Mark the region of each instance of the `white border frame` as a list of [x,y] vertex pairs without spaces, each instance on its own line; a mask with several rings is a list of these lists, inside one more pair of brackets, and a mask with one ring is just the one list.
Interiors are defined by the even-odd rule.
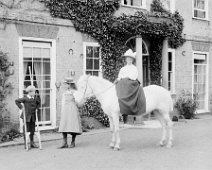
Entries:
[[206,1],[205,5],[206,3],[206,9],[205,10],[197,9],[198,10],[202,11],[206,11],[206,18],[202,18],[196,17],[194,15],[194,9],[195,11],[194,4],[194,0],[192,0],[192,18],[194,19],[206,21],[209,21],[209,6],[208,8],[209,4],[209,1],[208,0],[204,0]]
[[173,80],[172,84],[173,82],[173,86],[170,91],[171,94],[176,94],[175,83],[175,76],[176,64],[175,66],[176,61],[175,50],[176,49],[168,48],[168,53],[171,52],[172,54],[172,68]]
[[204,113],[209,112],[209,94],[208,96],[209,92],[209,83],[208,85],[209,81],[209,52],[197,51],[193,51],[192,54],[192,98],[193,96],[193,91],[194,75],[194,54],[202,54],[206,55],[207,62],[206,71],[206,98],[205,96],[206,100],[205,98],[206,101],[205,106],[205,110],[201,110],[199,109],[198,108],[197,113]]
[[86,71],[86,46],[100,47],[100,72],[99,77],[102,77],[102,70],[101,61],[102,63],[101,54],[101,48],[99,44],[100,43],[94,42],[83,42],[83,75],[87,74],[85,73]]
[[[23,46],[22,44],[23,40],[34,41],[49,42],[52,44],[51,51],[51,88],[50,86],[51,92],[50,111],[51,117],[50,115],[52,125],[50,126],[42,127],[41,125],[40,130],[42,130],[55,129],[56,127],[56,89],[55,85],[56,79],[56,40],[52,39],[48,39],[31,37],[19,37],[19,97],[23,97],[23,93],[22,95],[23,89],[23,73]],[[22,119],[20,119],[20,130],[22,130]]]

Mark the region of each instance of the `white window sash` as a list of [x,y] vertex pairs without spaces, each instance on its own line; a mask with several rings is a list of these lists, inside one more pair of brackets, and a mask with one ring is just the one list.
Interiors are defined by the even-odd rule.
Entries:
[[[19,97],[23,97],[23,91],[24,87],[23,85],[24,79],[23,75],[24,69],[23,71],[24,65],[24,60],[23,51],[24,47],[35,47],[48,48],[50,49],[51,63],[50,62],[51,68],[51,78],[50,91],[51,95],[50,108],[50,121],[46,121],[52,124],[49,126],[43,126],[42,129],[54,129],[56,126],[56,88],[54,83],[56,82],[56,40],[52,39],[37,38],[31,37],[19,37],[19,81]],[[22,131],[22,121],[20,118],[20,128]],[[39,124],[42,123],[41,121]]]
[[[209,63],[208,65],[209,61],[209,54],[208,52],[194,51],[193,52],[192,69],[192,98],[194,94],[194,87],[195,83],[197,85],[199,85],[203,83],[195,82],[194,79],[194,75],[198,76],[199,75],[203,75],[207,76],[205,78],[205,83],[204,81],[205,87],[205,97],[204,99],[205,105],[203,110],[202,108],[197,110],[197,114],[198,113],[208,112],[208,105],[209,107],[208,99],[209,101],[208,94],[208,90],[209,84],[208,86],[209,78]],[[194,74],[194,66],[206,66],[206,68],[205,73],[199,74]],[[195,59],[204,60],[199,58],[198,54],[207,56],[205,57],[206,63],[201,64],[197,63],[194,63],[194,61]],[[195,55],[196,53],[197,55]]]
[[99,62],[99,68],[98,70],[90,69],[86,69],[86,58],[87,60],[86,55],[86,47],[89,46],[95,47],[99,47],[101,46],[97,43],[93,42],[84,42],[83,45],[83,73],[85,76],[87,70],[88,71],[98,71],[99,74],[97,75],[100,77],[102,77],[102,73],[101,60],[101,49],[100,47]]
[[[193,15],[192,13],[193,18],[203,20],[208,20],[208,0],[205,0],[205,8],[203,9],[198,8],[194,6],[194,0],[192,0],[192,6],[193,10],[192,11]],[[200,17],[196,16],[198,17],[194,16],[194,11],[197,10],[195,11],[205,12],[205,17],[204,18]]]
[[[139,1],[141,2],[142,1],[142,4],[138,6],[138,5],[124,4],[124,0],[122,0],[121,3],[122,6],[125,6],[135,8],[141,8],[146,9],[146,0],[141,0]],[[126,0],[130,2],[132,1],[130,0]],[[132,0],[134,1],[136,0]]]
[[[172,62],[171,60],[172,65],[172,69],[170,72],[168,69],[168,74],[171,73],[172,75],[171,76],[170,83],[171,81],[171,86],[170,93],[175,94],[175,50],[170,48],[168,49],[168,53],[171,52],[172,54]],[[167,64],[171,63],[169,62],[169,60]]]

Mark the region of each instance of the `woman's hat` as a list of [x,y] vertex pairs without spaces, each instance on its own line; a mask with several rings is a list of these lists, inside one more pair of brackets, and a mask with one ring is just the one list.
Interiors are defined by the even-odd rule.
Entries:
[[126,51],[123,56],[126,57],[130,57],[134,59],[136,59],[136,52],[132,53],[134,52],[130,49]]
[[31,85],[29,86],[24,90],[28,93],[28,92],[32,92],[36,90],[35,86]]
[[74,78],[72,77],[66,77],[64,81],[64,83],[69,84],[75,84]]

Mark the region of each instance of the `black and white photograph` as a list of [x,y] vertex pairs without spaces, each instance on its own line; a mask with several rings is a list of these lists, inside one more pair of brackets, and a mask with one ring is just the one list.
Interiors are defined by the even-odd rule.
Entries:
[[7,170],[212,170],[212,22],[212,0],[0,0],[0,170]]

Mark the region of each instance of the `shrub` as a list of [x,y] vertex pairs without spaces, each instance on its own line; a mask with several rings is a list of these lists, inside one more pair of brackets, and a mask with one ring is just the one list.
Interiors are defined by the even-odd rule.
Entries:
[[18,129],[12,128],[10,130],[4,133],[0,136],[0,142],[5,142],[12,141],[12,140],[21,136],[23,135],[17,130]]
[[180,117],[183,117],[187,119],[193,119],[195,115],[196,110],[198,106],[197,101],[197,97],[195,96],[192,97],[192,94],[189,92],[185,92],[187,91],[183,90],[179,97],[178,96],[177,100],[175,104],[175,107],[178,111],[180,115]]
[[98,100],[94,97],[90,97],[92,98],[88,98],[84,104],[79,109],[81,113],[82,116],[86,116],[95,118],[104,125],[104,126],[109,127],[109,120],[108,116],[104,113],[101,107],[101,105]]

